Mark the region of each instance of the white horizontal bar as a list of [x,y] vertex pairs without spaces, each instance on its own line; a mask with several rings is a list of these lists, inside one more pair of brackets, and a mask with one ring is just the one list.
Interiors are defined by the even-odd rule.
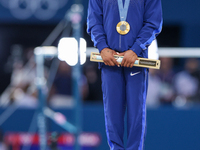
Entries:
[[57,54],[57,47],[51,46],[44,46],[40,47],[36,47],[34,50],[34,54],[37,55],[52,56],[56,56]]
[[[161,47],[157,49],[159,50],[158,51],[159,57],[164,57],[181,58],[187,58],[192,57],[197,58],[199,57],[200,59],[200,48],[191,48],[193,47],[189,48],[182,47],[180,48],[169,47],[165,48]],[[35,49],[35,53],[38,54],[48,55],[50,56],[57,55],[57,48],[55,47],[38,47]],[[97,49],[93,47],[88,47],[86,53],[87,57],[89,57],[92,51],[93,52],[99,52],[98,49]]]
[[[179,48],[170,47],[164,48],[160,47],[159,49],[158,47],[158,51],[159,57],[169,57],[178,58],[182,58],[186,57],[184,58],[195,57],[200,57],[200,48],[187,48],[183,47]],[[88,57],[90,56],[91,52],[98,52],[98,49],[92,47],[88,47],[86,53]]]
[[91,47],[87,47],[86,53],[87,57],[89,57],[92,51],[93,52],[99,52],[97,48]]
[[195,57],[200,57],[200,48],[173,48],[167,47],[169,48],[159,48],[158,53],[160,57],[169,57],[178,58],[182,58],[186,57],[184,58]]

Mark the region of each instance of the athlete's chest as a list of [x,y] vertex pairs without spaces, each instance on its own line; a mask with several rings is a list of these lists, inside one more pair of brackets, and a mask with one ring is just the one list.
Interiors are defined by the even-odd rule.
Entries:
[[[112,9],[110,10],[117,9],[118,9],[118,0],[102,0],[103,8],[108,9]],[[130,0],[129,4],[129,8],[132,9],[134,9],[136,7],[143,7],[146,0]],[[126,3],[124,2],[128,0],[119,0],[122,1],[123,5]]]

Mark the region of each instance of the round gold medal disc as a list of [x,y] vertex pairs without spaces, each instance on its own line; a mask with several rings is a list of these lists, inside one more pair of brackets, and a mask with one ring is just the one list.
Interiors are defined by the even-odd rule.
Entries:
[[117,32],[122,35],[126,35],[130,30],[130,26],[128,22],[124,21],[122,21],[118,23],[116,27]]

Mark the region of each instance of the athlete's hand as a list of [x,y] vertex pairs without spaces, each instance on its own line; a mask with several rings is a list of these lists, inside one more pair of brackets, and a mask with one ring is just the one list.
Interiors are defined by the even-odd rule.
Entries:
[[132,68],[134,64],[137,59],[137,54],[131,50],[128,50],[122,53],[117,54],[120,56],[124,56],[122,62],[121,61],[121,66],[125,67],[129,67]]
[[100,54],[105,64],[105,65],[114,66],[116,65],[119,66],[119,64],[114,57],[114,55],[118,55],[117,54],[114,50],[108,48],[104,48],[101,52]]

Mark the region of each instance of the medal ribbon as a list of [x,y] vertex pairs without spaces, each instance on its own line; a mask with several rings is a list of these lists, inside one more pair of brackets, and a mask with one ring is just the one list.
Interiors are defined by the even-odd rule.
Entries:
[[125,3],[123,7],[123,1],[122,0],[118,0],[118,5],[119,9],[120,19],[122,21],[126,21],[128,10],[130,2],[130,0],[125,0]]

